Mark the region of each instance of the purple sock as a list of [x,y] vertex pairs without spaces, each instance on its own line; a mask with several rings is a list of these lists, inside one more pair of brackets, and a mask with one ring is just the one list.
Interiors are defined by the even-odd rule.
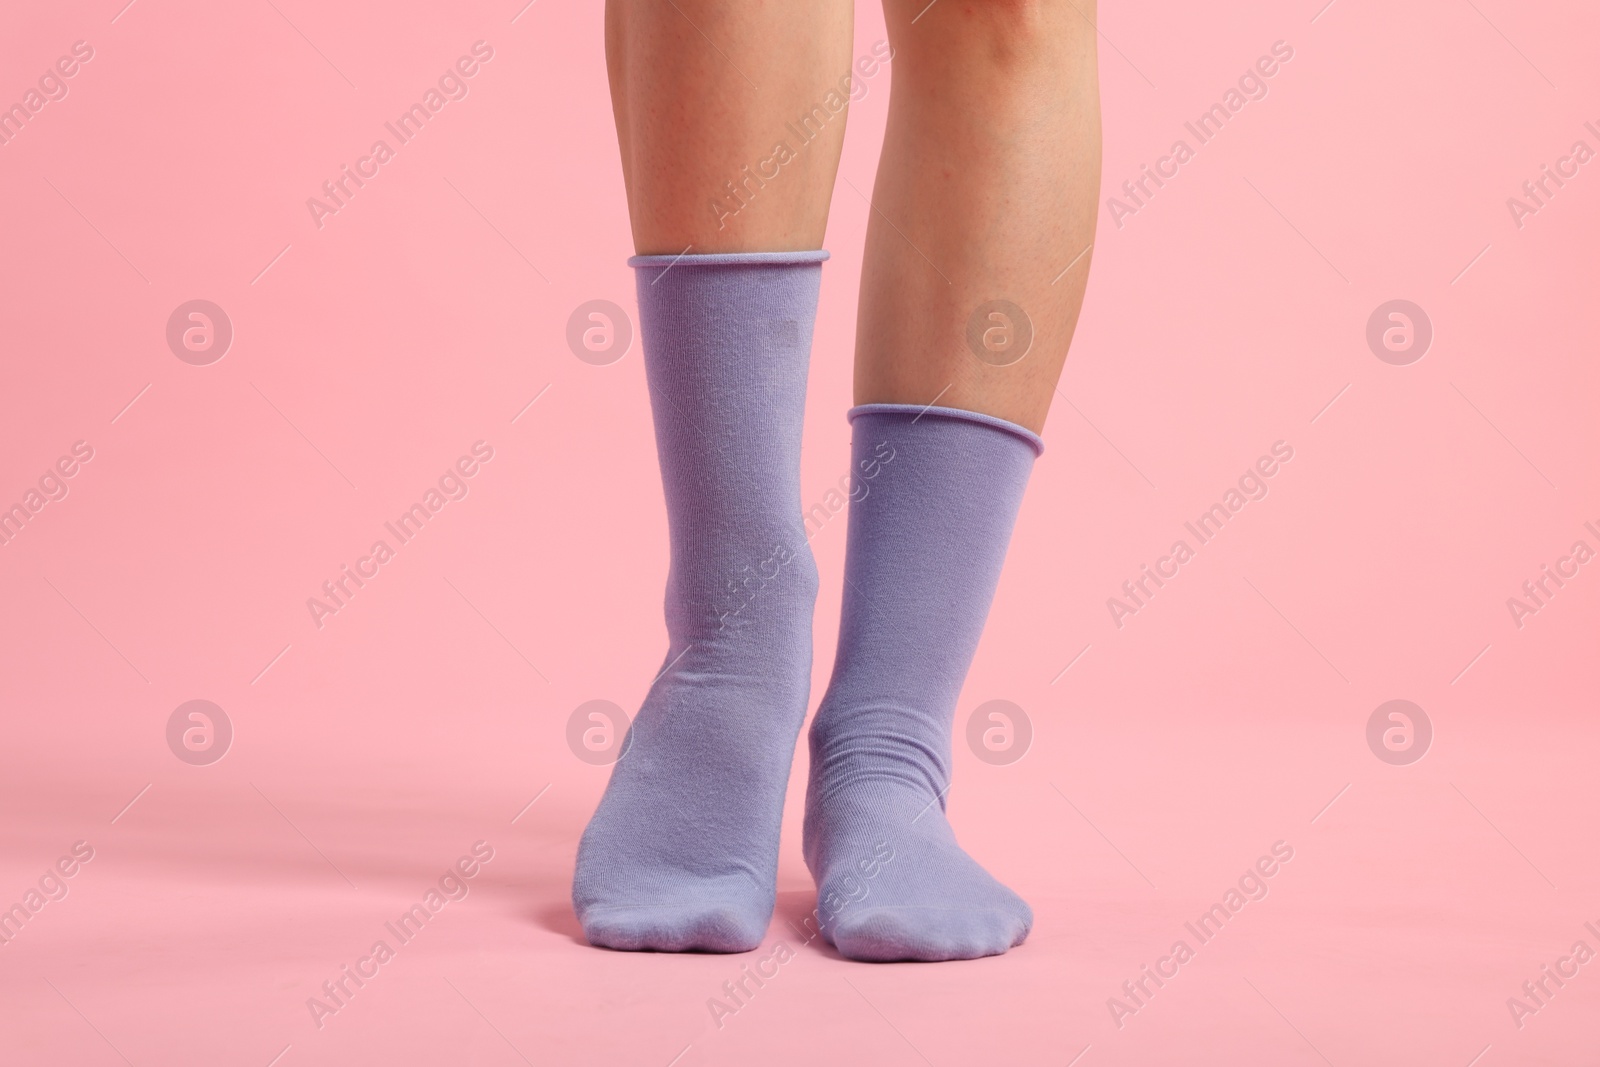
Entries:
[[773,913],[781,813],[795,745],[809,699],[812,613],[818,579],[801,521],[799,455],[810,346],[825,251],[635,257],[640,324],[671,537],[671,561],[664,603],[669,641],[661,672],[642,704],[602,800],[580,842],[573,891],[574,907],[591,944],[618,949],[745,951],[758,947]]
[[1042,442],[1028,430],[991,416],[944,408],[872,403],[853,410],[853,455],[864,493],[854,493],[849,514],[842,623],[832,679],[810,730],[811,765],[804,826],[804,855],[818,886],[820,927],[824,937],[848,958],[877,961],[962,959],[1001,953],[1025,939],[1033,921],[1028,904],[989,874],[958,845],[944,812],[951,767],[951,730],[955,707],[990,607],[1022,495]]

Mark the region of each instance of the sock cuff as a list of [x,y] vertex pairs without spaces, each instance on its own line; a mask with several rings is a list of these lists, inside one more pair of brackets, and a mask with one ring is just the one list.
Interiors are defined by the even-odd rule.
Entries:
[[637,268],[642,267],[764,265],[778,265],[820,263],[831,257],[827,250],[734,252],[730,253],[636,255],[626,260],[629,266]]
[[847,414],[847,419],[852,423],[861,414],[910,414],[915,416],[912,421],[918,418],[930,416],[963,420],[989,426],[1020,438],[1032,448],[1036,457],[1043,455],[1045,442],[1036,434],[1019,425],[992,415],[957,408],[891,403],[870,403],[852,407]]

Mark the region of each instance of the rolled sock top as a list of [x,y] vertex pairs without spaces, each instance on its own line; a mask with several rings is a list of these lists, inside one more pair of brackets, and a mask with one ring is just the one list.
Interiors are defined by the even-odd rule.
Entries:
[[663,254],[637,255],[629,258],[627,262],[630,267],[717,266],[746,264],[769,265],[812,263],[820,263],[831,257],[827,250],[799,250],[795,251],[771,251],[689,254]]
[[920,418],[930,416],[960,419],[985,425],[1008,432],[1024,440],[1034,451],[1036,456],[1042,456],[1045,444],[1038,435],[1019,425],[992,415],[961,409],[928,405],[888,403],[870,403],[853,407],[847,414],[848,420],[852,422],[860,415],[867,414],[911,415],[913,423]]

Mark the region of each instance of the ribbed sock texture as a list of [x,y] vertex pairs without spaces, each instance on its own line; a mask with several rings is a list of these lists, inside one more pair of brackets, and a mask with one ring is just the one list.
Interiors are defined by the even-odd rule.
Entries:
[[994,417],[949,409],[869,404],[852,412],[855,490],[850,508],[841,631],[833,675],[810,732],[811,765],[804,828],[804,853],[819,890],[818,919],[824,937],[847,957],[869,960],[944,960],[997,954],[1023,941],[1033,921],[1029,907],[960,849],[944,813],[951,771],[951,728],[958,698],[988,614],[1022,495],[1041,443],[1026,430]]
[[809,697],[812,613],[818,580],[801,521],[798,469],[808,364],[824,252],[635,258],[640,325],[671,538],[671,561],[664,603],[670,648],[631,729],[626,748],[579,846],[572,899],[590,943],[618,949],[745,951],[757,947],[773,912],[781,812],[794,749]]

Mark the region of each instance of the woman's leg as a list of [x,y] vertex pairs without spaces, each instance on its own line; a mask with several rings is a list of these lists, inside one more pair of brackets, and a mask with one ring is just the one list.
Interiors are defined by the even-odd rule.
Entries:
[[636,250],[640,255],[694,253],[806,250],[821,249],[845,127],[844,111],[812,112],[850,71],[853,0],[772,0],[762,3],[732,3],[725,0],[607,0],[606,49],[613,104]]
[[[855,403],[931,404],[984,412],[1040,432],[1078,317],[1092,256],[1101,162],[1094,0],[1006,0],[983,2],[885,0],[894,56],[889,123],[875,187],[860,297],[855,374]],[[1017,306],[1031,323],[1031,347],[1016,363],[1024,323],[1003,321],[980,315],[981,330],[993,330],[984,359],[968,344],[968,328],[980,306],[999,299]]]
[[863,491],[852,493],[842,622],[834,674],[812,727],[805,856],[818,884],[822,931],[845,956],[870,960],[967,958],[1003,952],[1028,936],[1031,909],[959,848],[946,817],[954,709],[986,619],[1026,480],[1042,444],[1038,438],[1076,321],[1087,274],[1099,180],[1099,116],[1092,0],[934,0],[885,0],[895,66],[888,129],[874,193],[858,321],[853,448]]
[[607,54],[635,241],[641,336],[667,508],[671,555],[665,602],[669,646],[578,851],[573,894],[575,910],[591,943],[621,949],[743,951],[755,948],[767,929],[775,899],[778,840],[786,783],[809,696],[812,610],[818,581],[801,521],[798,467],[809,352],[821,271],[821,245],[845,122],[852,18],[850,0],[610,0],[607,10]]

